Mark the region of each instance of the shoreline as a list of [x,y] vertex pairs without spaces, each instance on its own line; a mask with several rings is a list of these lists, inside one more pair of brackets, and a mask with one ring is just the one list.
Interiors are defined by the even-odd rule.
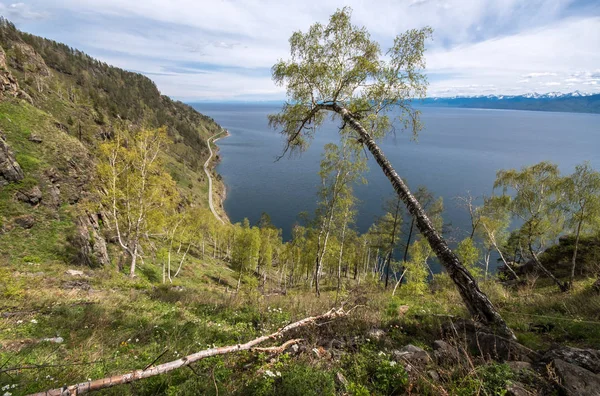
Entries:
[[[231,136],[230,132],[226,129],[223,128],[225,135],[216,138],[209,142],[209,144],[214,144],[215,148],[213,156],[215,158],[211,158],[210,169],[218,177],[215,177],[215,184],[219,186],[213,193],[213,198],[217,197],[218,199],[216,205],[219,210],[218,217],[223,223],[227,223],[232,224],[224,208],[224,202],[226,198],[227,194],[226,186],[221,176],[216,171],[216,167],[222,159],[218,155],[220,150],[216,143],[217,141]],[[214,210],[214,206],[212,209]],[[223,132],[219,133],[222,134]]]

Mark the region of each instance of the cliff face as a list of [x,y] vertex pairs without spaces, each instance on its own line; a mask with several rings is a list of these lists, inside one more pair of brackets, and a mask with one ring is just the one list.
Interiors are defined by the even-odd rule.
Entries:
[[206,139],[220,131],[221,127],[212,120],[182,103],[161,95],[152,81],[141,75],[109,66],[65,45],[21,32],[5,19],[0,18],[0,234],[0,251],[8,253],[0,258],[11,263],[51,260],[89,265],[104,265],[109,263],[110,244],[106,243],[100,214],[90,212],[87,202],[93,189],[97,148],[100,142],[113,138],[116,129],[136,130],[142,128],[166,127],[171,141],[164,154],[168,170],[178,183],[178,190],[187,203],[206,207],[206,200],[202,164],[208,156]]

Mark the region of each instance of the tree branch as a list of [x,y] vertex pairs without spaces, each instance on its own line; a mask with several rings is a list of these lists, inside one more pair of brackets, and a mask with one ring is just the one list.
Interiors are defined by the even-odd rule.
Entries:
[[[276,332],[269,335],[262,336],[247,342],[247,343],[208,349],[186,356],[180,359],[144,369],[86,382],[38,393],[30,396],[72,396],[79,395],[123,384],[131,383],[135,381],[163,374],[185,366],[190,367],[190,364],[209,357],[227,354],[247,350],[252,351],[257,349],[255,346],[266,341],[281,338],[285,334],[295,329],[315,324],[324,320],[329,320],[344,316],[348,314],[343,308],[334,308],[322,315],[312,317],[308,317],[293,323],[287,325]],[[276,352],[300,340],[290,340],[279,347],[267,348],[259,348],[264,351],[271,352]]]

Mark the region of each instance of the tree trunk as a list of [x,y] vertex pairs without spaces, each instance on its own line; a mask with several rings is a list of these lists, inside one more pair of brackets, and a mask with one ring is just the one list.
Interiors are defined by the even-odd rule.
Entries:
[[367,147],[382,170],[391,183],[398,196],[405,204],[408,210],[415,219],[417,227],[422,235],[424,236],[451,278],[455,283],[464,302],[472,316],[495,328],[498,332],[513,339],[516,337],[502,318],[486,295],[479,288],[476,281],[466,269],[455,254],[451,251],[443,237],[437,232],[424,210],[394,169],[374,140],[359,122],[350,114],[348,110],[335,103],[330,105],[321,105],[325,108],[334,111],[340,115],[346,123],[358,133],[363,144]]
[[138,254],[138,245],[137,241],[135,242],[134,243],[134,247],[131,260],[129,277],[133,279],[135,277],[136,263],[137,258]]
[[572,264],[569,282],[568,287],[568,289],[572,289],[575,275],[576,261],[578,250],[578,245],[579,243],[581,230],[582,222],[580,221],[578,225],[576,233],[576,237],[572,259]]
[[529,251],[532,256],[532,258],[537,267],[541,269],[544,274],[554,281],[562,292],[564,292],[568,291],[568,284],[562,282],[556,277],[547,269],[545,268],[539,259],[537,255],[533,250],[531,243],[528,244]]
[[404,254],[403,261],[405,261],[406,263],[408,256],[408,252],[413,231],[414,227],[415,220],[414,217],[413,218],[411,221],[411,225],[410,227]]
[[386,271],[385,278],[385,289],[387,290],[389,278],[389,275],[391,260],[393,253],[395,242],[395,236],[397,225],[397,221],[399,213],[400,205],[400,200],[398,200],[394,218],[393,228],[392,233],[390,247],[390,251],[388,252],[386,268],[385,271]]

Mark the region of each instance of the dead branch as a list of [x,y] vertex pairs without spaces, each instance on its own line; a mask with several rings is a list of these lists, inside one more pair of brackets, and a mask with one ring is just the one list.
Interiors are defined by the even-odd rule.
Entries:
[[[180,359],[144,369],[91,381],[81,383],[30,395],[31,396],[70,396],[81,395],[86,393],[136,381],[166,373],[182,367],[188,366],[192,363],[209,357],[247,350],[249,351],[256,350],[255,346],[269,340],[274,340],[282,337],[287,333],[295,329],[317,323],[321,321],[346,316],[348,313],[341,308],[337,309],[335,308],[322,315],[305,318],[296,322],[287,325],[276,332],[269,335],[262,336],[247,342],[247,343],[208,349],[186,356]],[[268,351],[276,351],[279,349],[284,349],[291,344],[289,341],[279,347],[269,348],[263,348]],[[297,342],[299,340],[291,340]]]

